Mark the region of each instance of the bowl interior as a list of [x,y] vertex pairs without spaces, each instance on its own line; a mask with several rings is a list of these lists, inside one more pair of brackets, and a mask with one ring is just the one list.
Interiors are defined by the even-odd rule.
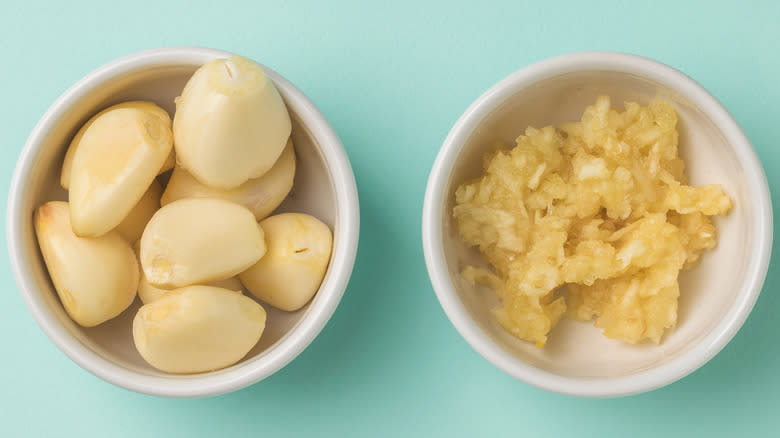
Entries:
[[[565,377],[609,377],[626,376],[664,364],[679,356],[708,334],[732,306],[741,287],[753,246],[750,215],[754,201],[748,191],[742,166],[720,130],[706,115],[683,96],[660,84],[642,77],[614,71],[581,71],[567,73],[539,81],[512,94],[482,119],[466,140],[455,162],[444,192],[447,196],[442,216],[442,237],[447,269],[458,296],[475,322],[496,342],[515,357],[537,368]],[[614,107],[622,108],[623,101],[635,101],[646,105],[654,97],[664,98],[674,106],[679,115],[680,153],[685,162],[692,186],[718,182],[735,203],[728,217],[715,217],[719,246],[703,255],[701,264],[680,276],[680,295],[677,327],[667,331],[660,345],[651,344],[629,345],[604,337],[592,324],[564,319],[552,331],[546,347],[539,348],[511,336],[500,327],[489,311],[499,304],[492,291],[483,286],[471,287],[459,274],[465,265],[487,266],[477,250],[466,247],[459,236],[451,214],[454,203],[454,191],[461,184],[480,175],[483,154],[489,150],[497,139],[509,145],[529,126],[540,127],[579,119],[584,109],[602,94],[610,95]]]
[[[46,304],[41,310],[95,354],[125,369],[146,375],[177,379],[197,379],[203,376],[229,372],[242,363],[256,360],[280,344],[318,301],[327,298],[318,294],[310,304],[296,312],[284,312],[267,305],[263,306],[268,313],[266,329],[260,341],[239,364],[216,372],[192,375],[175,376],[160,372],[146,364],[134,347],[131,331],[132,320],[140,304],[139,298],[117,318],[92,328],[83,328],[72,322],[62,307],[48,275],[31,225],[34,208],[50,200],[67,200],[67,192],[59,186],[60,168],[67,146],[78,128],[93,114],[110,105],[129,100],[152,100],[174,115],[174,98],[178,96],[189,78],[199,65],[195,64],[179,63],[123,73],[102,84],[98,84],[89,92],[78,98],[42,140],[27,180],[20,213],[23,217],[21,250],[25,261],[22,267],[35,284],[34,291]],[[337,222],[336,196],[333,180],[316,137],[302,122],[302,115],[288,104],[293,126],[292,135],[298,162],[293,190],[276,212],[300,212],[312,214],[330,226],[334,233],[334,250],[339,244],[339,231],[333,227]],[[286,98],[287,91],[277,83],[280,93]],[[323,289],[329,280],[330,271],[323,283]]]

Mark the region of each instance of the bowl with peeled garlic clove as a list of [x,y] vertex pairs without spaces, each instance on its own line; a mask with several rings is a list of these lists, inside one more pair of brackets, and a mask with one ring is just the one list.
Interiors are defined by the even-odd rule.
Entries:
[[218,50],[193,47],[172,47],[134,53],[99,68],[68,89],[46,112],[31,133],[17,163],[8,199],[7,236],[11,263],[19,290],[32,316],[57,347],[80,366],[110,383],[141,393],[172,397],[200,397],[230,392],[258,382],[288,364],[314,340],[334,312],[346,288],[356,256],[359,228],[359,210],[354,175],[340,140],[321,113],[295,86],[267,67],[246,58]]

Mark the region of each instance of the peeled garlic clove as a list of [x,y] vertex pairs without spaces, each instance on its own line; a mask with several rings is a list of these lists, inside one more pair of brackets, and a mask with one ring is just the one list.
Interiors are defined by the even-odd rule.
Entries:
[[75,233],[82,237],[102,235],[120,224],[149,188],[172,147],[172,136],[170,130],[158,117],[147,112],[132,108],[122,108],[107,112],[96,119],[83,135],[73,161],[69,198],[71,211],[71,222]]
[[143,270],[150,283],[158,288],[169,289],[195,284],[202,284],[231,277],[251,266],[262,257],[266,249],[263,230],[257,223],[252,213],[244,207],[224,200],[191,198],[172,202],[156,212],[146,227],[140,242],[140,257]]
[[[61,174],[60,183],[63,188],[67,190],[70,185],[70,181],[73,158],[74,157],[80,141],[84,133],[97,118],[109,111],[122,108],[134,108],[148,112],[160,118],[167,127],[171,128],[172,122],[168,113],[163,109],[152,102],[144,101],[128,101],[112,106],[101,111],[88,120],[77,132],[73,138],[66,153],[62,167]],[[159,174],[174,167],[175,161],[175,155],[172,149],[164,166],[160,169]]]
[[135,296],[139,280],[139,268],[132,248],[115,230],[96,238],[84,238],[76,236],[71,229],[69,208],[66,202],[53,201],[40,206],[34,214],[34,225],[39,245],[54,286],[67,313],[78,324],[85,327],[92,327],[117,316],[131,304]]
[[[139,268],[140,274],[138,289],[138,295],[143,304],[148,304],[157,300],[178,289],[163,289],[155,287],[147,280],[143,270]],[[226,279],[210,282],[203,285],[217,287],[233,291],[243,295],[243,286],[238,277],[234,276]],[[140,260],[140,240],[132,246],[138,260]]]
[[162,191],[162,187],[157,181],[153,181],[149,188],[139,201],[121,223],[115,229],[130,243],[135,243],[140,239],[147,224],[153,215],[160,207],[160,200]]
[[[144,305],[156,301],[165,296],[176,291],[177,289],[170,290],[157,288],[150,284],[143,273],[142,270],[138,288],[138,295]],[[241,294],[243,287],[237,276],[226,279],[208,283],[206,286],[210,286],[217,287],[232,291]]]
[[238,276],[234,276],[229,278],[208,283],[207,285],[221,288],[226,289],[240,293],[243,291],[243,286]]
[[234,188],[253,178],[258,178],[267,172],[278,159],[291,133],[291,121],[285,105],[274,85],[257,64],[242,57],[233,56],[227,59],[218,59],[201,66],[189,80],[177,102],[173,123],[173,128],[178,164],[187,170],[202,183],[212,187],[226,189]]
[[251,179],[238,187],[226,190],[209,187],[201,183],[189,173],[181,167],[175,167],[161,200],[162,205],[184,198],[215,198],[227,200],[245,206],[254,213],[256,219],[260,220],[268,216],[272,211],[278,207],[290,191],[293,185],[296,165],[295,154],[291,138],[282,154],[272,168],[265,174],[259,178]]
[[260,338],[265,328],[266,312],[260,305],[250,298],[226,289],[207,286],[190,286],[176,290],[157,300],[140,308],[133,321],[133,337],[136,348],[144,359],[155,368],[169,373],[195,373],[216,370],[234,364],[247,354]]
[[273,306],[286,311],[296,310],[304,306],[316,293],[324,277],[330,258],[332,247],[332,235],[328,226],[310,215],[295,213],[286,213],[269,217],[259,223],[265,232],[267,248],[266,254],[253,266],[240,274],[239,278],[248,291],[258,298]]
[[175,151],[172,147],[171,151],[163,164],[161,168],[158,172],[158,174],[161,174],[165,172],[174,168],[176,163],[175,152]]

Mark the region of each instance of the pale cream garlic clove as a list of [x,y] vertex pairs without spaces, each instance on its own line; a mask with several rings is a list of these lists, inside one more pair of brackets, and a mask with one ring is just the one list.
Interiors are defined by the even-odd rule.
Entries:
[[157,181],[153,181],[149,188],[139,201],[121,223],[115,228],[131,245],[140,239],[147,224],[156,211],[160,208],[160,200],[162,193],[162,187]]
[[133,337],[136,348],[144,359],[155,368],[169,373],[197,373],[220,369],[236,363],[250,351],[260,338],[265,328],[266,312],[259,304],[250,298],[229,290],[215,287],[195,285],[178,289],[151,303],[141,307],[133,320]]
[[258,298],[273,306],[286,311],[293,311],[301,308],[315,295],[325,275],[332,251],[332,235],[328,226],[312,216],[298,213],[285,213],[268,217],[259,223],[265,232],[267,249],[266,254],[253,266],[240,274],[239,278],[248,291]]
[[[148,304],[157,300],[177,290],[177,289],[170,290],[158,288],[150,284],[141,269],[138,290],[138,295],[143,304]],[[205,285],[226,289],[241,294],[243,287],[237,276],[234,276],[227,279],[211,282]]]
[[206,284],[209,286],[219,287],[240,293],[243,293],[243,286],[238,276],[234,276],[223,280],[219,280]]
[[[92,124],[97,118],[109,111],[122,108],[133,108],[145,111],[158,117],[170,129],[172,126],[172,122],[168,113],[163,109],[152,102],[146,101],[130,101],[111,106],[101,111],[89,119],[77,132],[73,138],[67,150],[62,167],[60,181],[61,186],[65,189],[69,189],[72,167],[73,158],[78,148],[79,143],[84,133]],[[161,173],[171,169],[175,163],[175,155],[172,149],[162,168],[158,171]]]
[[228,278],[236,275],[255,263],[264,255],[266,248],[263,231],[250,211],[244,207],[224,200],[191,198],[172,202],[156,212],[148,224],[140,241],[140,258],[142,267],[149,283],[159,288],[171,289],[193,284],[202,284]]
[[34,214],[34,226],[43,257],[54,286],[67,313],[78,324],[85,327],[92,327],[117,316],[131,304],[135,297],[139,281],[139,267],[134,253],[130,245],[115,230],[97,238],[84,238],[76,236],[71,229],[69,208],[66,202],[53,201],[40,206]]
[[[176,289],[171,290],[158,288],[150,284],[140,266],[140,242],[136,242],[133,249],[139,262],[139,266],[140,276],[138,288],[138,295],[143,304],[148,304],[159,299],[168,294],[176,290]],[[217,287],[233,291],[243,294],[243,286],[238,277],[234,276],[229,278],[212,282],[205,284],[207,286]]]
[[233,189],[223,189],[213,188],[203,184],[184,169],[177,166],[174,170],[162,196],[161,202],[163,206],[178,199],[191,198],[215,198],[227,200],[244,206],[251,210],[257,220],[262,220],[270,214],[280,205],[292,188],[296,169],[296,160],[293,144],[290,138],[282,154],[272,168],[261,177],[252,179]]
[[73,231],[80,236],[99,236],[118,226],[147,191],[172,148],[172,135],[170,130],[157,116],[135,108],[123,108],[109,111],[98,117],[84,133],[74,157],[70,182],[69,199]]
[[175,150],[176,149],[172,148],[171,151],[162,166],[158,172],[158,175],[168,171],[174,168],[176,163]]
[[176,151],[178,164],[204,184],[216,188],[227,189],[236,188],[250,179],[259,177],[269,171],[282,152],[291,133],[291,121],[284,102],[272,82],[257,64],[242,57],[234,56],[227,59],[217,59],[202,66],[191,77],[177,101],[173,124]]

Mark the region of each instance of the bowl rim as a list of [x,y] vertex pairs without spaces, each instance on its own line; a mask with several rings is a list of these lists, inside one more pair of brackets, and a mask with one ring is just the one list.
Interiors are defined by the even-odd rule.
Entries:
[[328,168],[334,191],[337,212],[334,227],[339,232],[338,245],[334,247],[329,269],[329,288],[319,292],[327,298],[313,301],[306,315],[279,341],[263,353],[262,360],[250,360],[233,367],[184,379],[148,375],[125,368],[91,350],[65,330],[57,320],[45,311],[46,303],[36,289],[32,274],[23,259],[22,222],[31,218],[23,217],[22,205],[27,181],[43,139],[75,101],[99,88],[116,77],[136,71],[164,66],[201,65],[213,59],[231,56],[230,52],[195,46],[175,46],[158,48],[132,53],[107,63],[83,77],[60,96],[48,109],[33,128],[17,160],[9,190],[6,232],[10,262],[17,286],[28,309],[40,327],[59,349],[80,366],[103,380],[132,391],[151,395],[173,397],[198,397],[216,395],[234,391],[258,382],[284,367],[302,352],[318,335],[335,311],[346,289],[356,259],[359,231],[359,200],[353,171],[340,139],[322,114],[308,98],[291,83],[267,66],[260,64],[266,74],[275,84],[288,106],[292,107],[318,142],[320,152]]
[[[444,141],[431,169],[425,193],[422,218],[422,237],[425,260],[432,286],[444,311],[461,336],[481,355],[502,371],[533,386],[556,393],[593,398],[626,396],[659,388],[684,377],[702,366],[718,353],[735,335],[750,313],[759,295],[768,270],[773,236],[771,199],[765,174],[758,157],[750,142],[734,118],[715,97],[689,76],[663,63],[637,55],[618,52],[588,51],[561,55],[532,64],[511,74],[491,87],[472,103],[456,122]],[[756,208],[752,217],[753,237],[757,243],[747,267],[745,281],[738,293],[733,306],[711,332],[690,349],[666,364],[630,375],[612,378],[582,378],[561,376],[535,367],[514,356],[500,346],[476,324],[459,298],[448,273],[442,240],[442,215],[449,193],[444,193],[453,166],[468,136],[487,115],[522,89],[538,81],[555,76],[582,71],[611,71],[632,74],[653,80],[685,96],[719,127],[745,170],[747,190],[755,198]]]

